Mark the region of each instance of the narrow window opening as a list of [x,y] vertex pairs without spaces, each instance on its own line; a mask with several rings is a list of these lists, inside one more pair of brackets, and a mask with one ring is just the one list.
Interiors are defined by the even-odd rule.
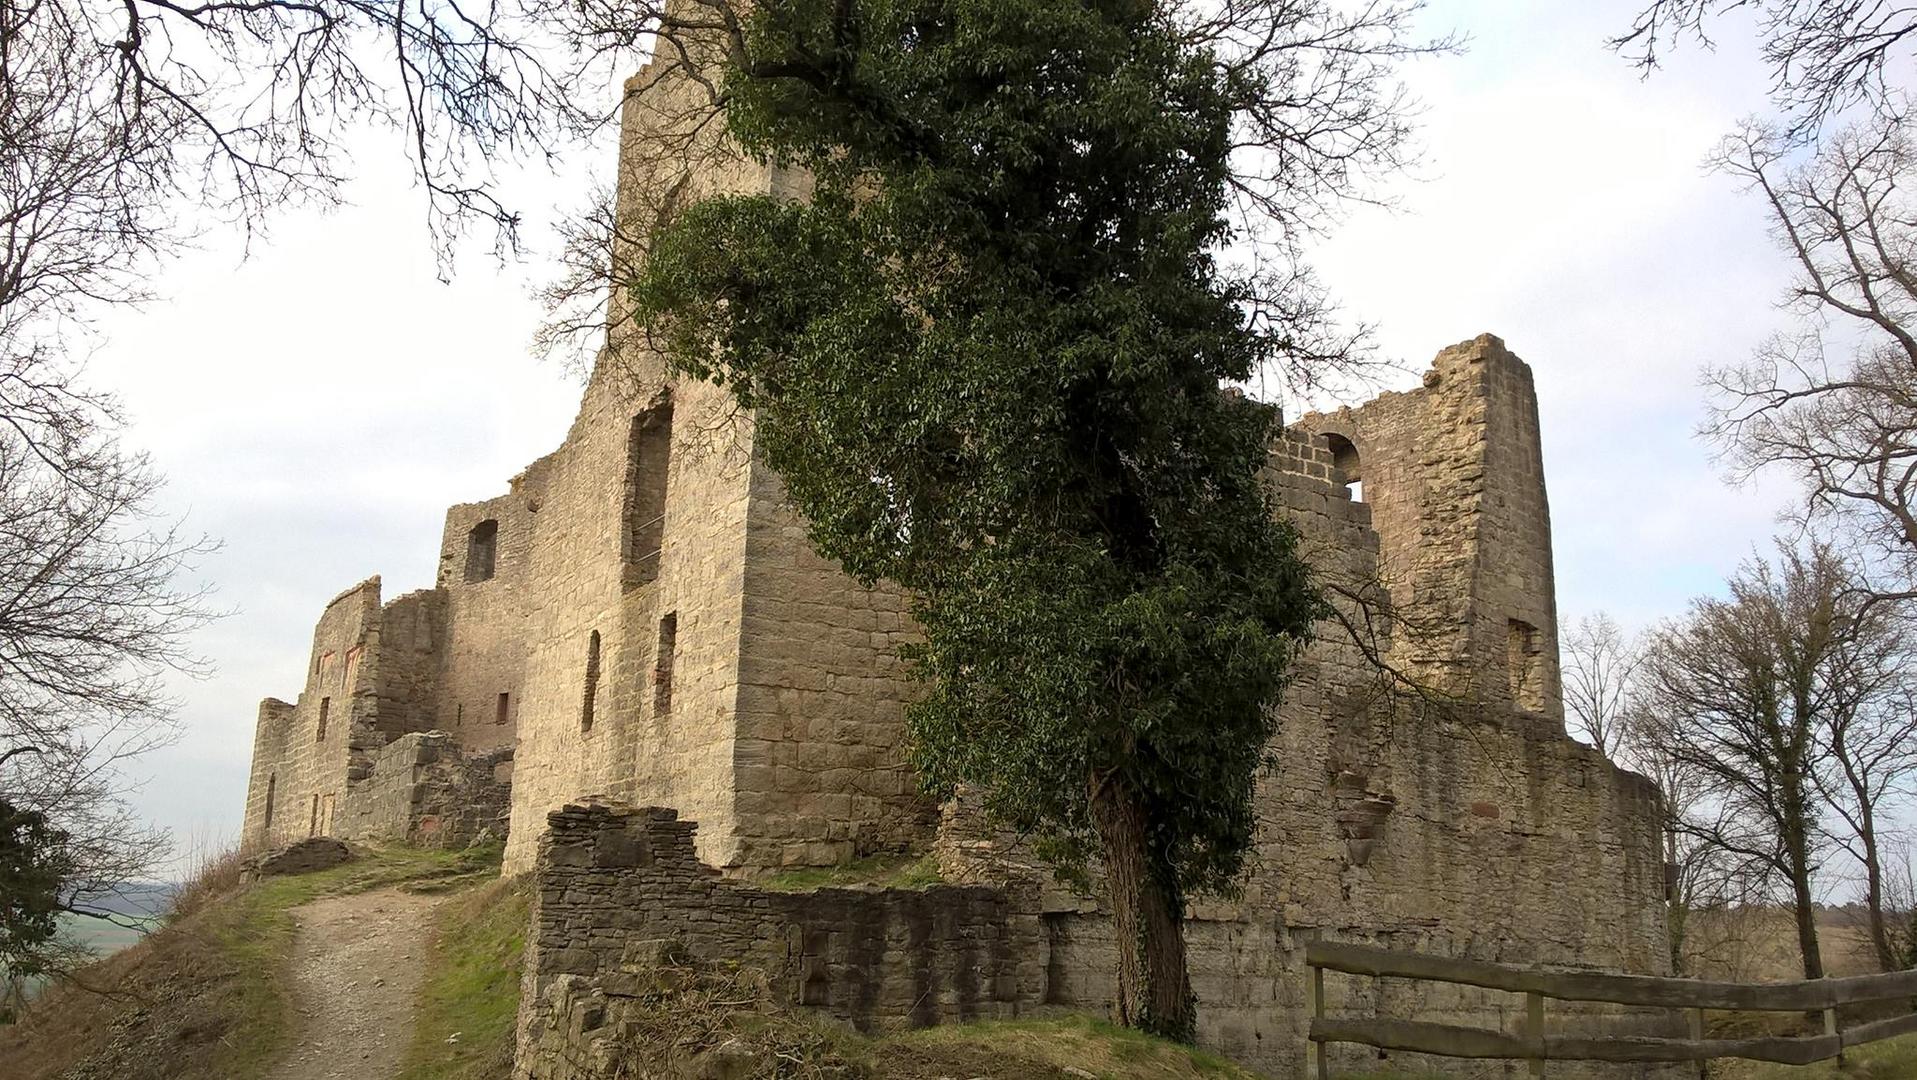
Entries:
[[1333,456],[1333,483],[1344,487],[1352,502],[1364,502],[1363,479],[1359,455],[1355,445],[1347,438],[1334,432],[1324,436]]
[[457,703],[456,707],[455,726],[463,726],[463,703]]
[[501,691],[497,696],[496,705],[495,724],[504,725],[508,722],[510,711],[510,693]]
[[269,780],[265,798],[265,803],[262,830],[270,833],[274,810],[277,778],[275,773],[269,775]]
[[324,741],[326,735],[330,710],[330,697],[323,697],[319,705],[316,738],[316,742]]
[[592,630],[589,636],[581,716],[581,732],[590,732],[594,721],[595,701],[600,672],[600,652],[601,638],[598,630]]
[[1542,707],[1540,650],[1539,634],[1536,626],[1520,620],[1509,619],[1507,633],[1507,669],[1510,698],[1519,708],[1537,712]]
[[311,796],[311,803],[309,827],[309,836],[318,836],[320,796],[316,793]]
[[625,584],[630,588],[656,580],[663,545],[667,490],[670,465],[673,408],[669,400],[633,417],[629,431],[621,545]]
[[489,580],[494,576],[495,571],[498,525],[497,520],[490,519],[477,523],[470,531],[465,576],[466,582],[471,583]]
[[672,705],[674,656],[676,649],[676,611],[665,615],[660,619],[653,677],[654,687],[654,716],[669,715]]

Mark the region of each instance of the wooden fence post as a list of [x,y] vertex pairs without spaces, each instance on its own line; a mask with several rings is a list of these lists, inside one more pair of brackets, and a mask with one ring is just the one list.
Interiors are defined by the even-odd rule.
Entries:
[[[1689,1031],[1690,1038],[1694,1041],[1702,1041],[1704,1030],[1704,1010],[1699,1008],[1688,1011]],[[1701,1060],[1696,1063],[1698,1080],[1708,1080],[1708,1061]]]
[[[1823,1009],[1824,1029],[1826,1035],[1837,1035],[1839,1030],[1837,1012],[1835,1007]],[[1845,1067],[1846,1061],[1845,1056],[1840,1043],[1840,1048],[1836,1056],[1836,1061],[1839,1068]]]
[[[1322,1019],[1325,1015],[1324,967],[1312,967],[1312,1005],[1314,1018]],[[1318,1080],[1328,1080],[1328,1064],[1326,1056],[1327,1043],[1319,1041],[1312,1041],[1312,1052],[1316,1059],[1316,1071]]]

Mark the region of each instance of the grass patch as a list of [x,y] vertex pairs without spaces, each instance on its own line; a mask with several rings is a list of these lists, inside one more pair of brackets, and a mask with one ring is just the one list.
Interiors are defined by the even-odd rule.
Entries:
[[529,920],[531,885],[525,878],[496,880],[449,901],[440,910],[417,1015],[414,1039],[402,1066],[401,1080],[502,1080],[510,1074],[525,934]]
[[1088,1072],[1102,1080],[1144,1080],[1148,1078],[1254,1080],[1256,1075],[1222,1058],[1089,1017],[1065,1016],[1054,1018],[951,1025],[916,1030],[870,1041],[866,1049],[875,1076],[931,1080],[936,1077],[990,1076],[997,1080],[1056,1080],[1067,1066]]
[[1846,1052],[1846,1064],[1840,1067],[1834,1060],[1803,1066],[1792,1066],[1740,1061],[1714,1064],[1712,1075],[1727,1080],[1819,1080],[1823,1078],[1842,1078],[1846,1080],[1907,1080],[1917,1076],[1917,1035],[1909,1035],[1856,1048]]
[[204,900],[138,944],[76,973],[75,984],[54,987],[16,1024],[0,1029],[0,1075],[12,1080],[172,1080],[189,1077],[250,1077],[262,1075],[284,1046],[296,1020],[284,971],[292,951],[295,927],[291,909],[318,897],[385,887],[473,879],[496,872],[500,849],[449,851],[395,848],[368,850],[351,863],[310,874],[272,878]]
[[829,867],[804,867],[787,870],[755,884],[774,891],[796,892],[814,890],[819,888],[864,885],[893,888],[921,888],[938,883],[941,879],[936,859],[930,854],[886,854],[867,857]]

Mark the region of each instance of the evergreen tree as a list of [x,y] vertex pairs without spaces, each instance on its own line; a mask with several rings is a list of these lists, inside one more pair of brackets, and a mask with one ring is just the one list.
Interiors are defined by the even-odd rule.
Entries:
[[[809,199],[722,195],[688,207],[654,235],[632,290],[636,312],[678,373],[724,384],[753,415],[756,449],[781,474],[818,550],[866,583],[884,579],[909,589],[924,642],[909,652],[928,689],[907,714],[913,762],[935,796],[977,783],[996,819],[1037,836],[1062,865],[1098,858],[1118,933],[1120,1021],[1183,1040],[1195,1029],[1182,926],[1188,896],[1232,890],[1254,834],[1254,780],[1269,751],[1287,671],[1325,608],[1261,478],[1277,410],[1224,389],[1272,363],[1301,362],[1306,328],[1321,325],[1315,296],[1228,269],[1217,253],[1245,235],[1232,216],[1234,196],[1270,198],[1268,218],[1285,219],[1284,183],[1257,185],[1235,163],[1234,151],[1273,133],[1246,128],[1278,98],[1281,62],[1229,63],[1177,11],[1131,0],[775,0],[744,15],[722,94],[731,136],[749,153],[811,174]],[[1298,127],[1296,163],[1323,149]],[[1396,138],[1395,126],[1351,155],[1357,161]],[[1376,44],[1355,32],[1344,41],[1355,57]],[[1381,122],[1389,103],[1372,97],[1366,123]],[[1256,177],[1287,177],[1267,159]],[[1285,4],[1285,17],[1319,12]]]

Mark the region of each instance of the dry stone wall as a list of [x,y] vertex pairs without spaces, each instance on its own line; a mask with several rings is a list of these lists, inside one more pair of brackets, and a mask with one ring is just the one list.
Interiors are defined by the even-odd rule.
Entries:
[[694,838],[697,826],[670,809],[573,804],[551,814],[540,844],[520,1018],[516,1077],[528,1080],[593,1080],[614,1075],[626,1003],[658,978],[650,964],[663,951],[682,952],[704,961],[748,965],[770,974],[772,996],[781,1003],[815,1007],[863,1029],[1015,1017],[1043,998],[1044,951],[1034,895],[990,887],[934,886],[923,889],[829,888],[806,892],[779,892],[728,881],[698,860]]

